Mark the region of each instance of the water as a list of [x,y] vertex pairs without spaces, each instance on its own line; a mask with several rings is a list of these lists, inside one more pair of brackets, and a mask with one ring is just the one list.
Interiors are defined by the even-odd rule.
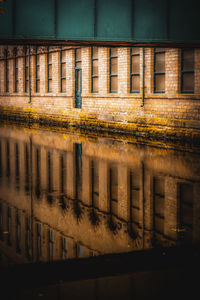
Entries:
[[[200,239],[200,159],[199,150],[164,144],[160,147],[155,143],[138,143],[132,138],[112,138],[90,134],[46,128],[28,128],[2,124],[0,128],[0,266],[8,271],[11,266],[54,262],[59,261],[60,270],[66,270],[64,263],[73,260],[77,262],[86,261],[95,261],[100,256],[104,264],[103,255],[119,253],[119,262],[127,253],[142,250],[166,249],[170,249],[175,247],[197,245]],[[90,279],[89,287],[99,286],[89,299],[111,299],[102,294],[106,284],[104,279]],[[131,300],[133,290],[130,283],[124,295],[120,296]],[[71,299],[78,299],[82,292],[87,287],[88,281],[84,281],[85,285],[79,282],[79,286],[85,286],[80,291],[79,295],[70,294]],[[53,299],[60,299],[57,287],[46,288],[46,299],[50,299],[47,291],[53,289],[56,295]],[[123,276],[115,280],[111,285],[119,286],[118,281],[127,283]],[[34,290],[36,294],[32,299],[45,296],[45,292]],[[29,290],[20,299],[30,298],[34,293]],[[105,265],[105,269],[101,275],[112,275]],[[156,256],[152,253],[152,269],[156,261]],[[151,272],[150,279],[161,277]],[[79,263],[75,267],[79,273]],[[133,278],[126,274],[131,282]],[[68,283],[68,292],[72,290]],[[66,290],[63,295],[67,297]],[[131,256],[130,261],[135,258]],[[139,279],[135,277],[134,282]]]

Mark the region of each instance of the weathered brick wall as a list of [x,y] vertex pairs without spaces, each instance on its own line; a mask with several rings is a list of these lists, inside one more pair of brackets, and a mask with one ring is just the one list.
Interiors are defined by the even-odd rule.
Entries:
[[47,92],[47,47],[39,47],[40,61],[40,93],[36,93],[35,78],[35,49],[31,48],[31,103],[29,103],[29,94],[24,92],[25,81],[24,74],[24,52],[23,47],[19,47],[18,55],[19,75],[19,92],[14,94],[14,70],[13,47],[9,45],[8,50],[9,78],[9,93],[5,93],[5,70],[4,51],[5,47],[1,45],[0,60],[0,65],[1,69],[0,78],[0,106],[7,106],[17,108],[30,108],[38,112],[36,113],[66,115],[75,114],[77,118],[84,114],[87,120],[87,114],[94,114],[95,118],[100,120],[115,121],[120,124],[130,122],[136,117],[143,117],[190,120],[200,121],[200,49],[195,49],[195,67],[194,94],[182,94],[180,91],[180,49],[166,49],[165,60],[165,94],[155,94],[153,91],[153,48],[145,48],[144,106],[142,100],[142,47],[140,50],[140,93],[136,94],[130,93],[130,53],[129,48],[118,48],[118,93],[109,93],[109,50],[105,47],[98,47],[99,93],[91,93],[91,48],[87,47],[81,47],[82,71],[82,109],[75,109],[75,92],[74,49],[66,46],[66,92],[60,93],[60,49],[55,47],[49,47],[53,53],[52,92]]

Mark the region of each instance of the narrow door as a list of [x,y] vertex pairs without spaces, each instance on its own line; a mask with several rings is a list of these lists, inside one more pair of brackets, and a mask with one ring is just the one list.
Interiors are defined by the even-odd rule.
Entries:
[[75,71],[75,108],[81,108],[82,106],[82,99],[81,95],[82,85],[82,72],[81,68],[76,68]]

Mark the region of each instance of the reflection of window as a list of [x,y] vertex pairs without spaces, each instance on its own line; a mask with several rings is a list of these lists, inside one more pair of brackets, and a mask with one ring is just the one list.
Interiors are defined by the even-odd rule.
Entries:
[[8,245],[11,245],[11,238],[12,226],[12,222],[11,209],[12,208],[8,207]]
[[40,196],[40,191],[41,187],[40,186],[40,150],[38,149],[36,149],[36,185],[35,189],[36,197],[39,198]]
[[194,49],[182,49],[181,52],[181,92],[184,93],[194,93]]
[[76,177],[76,198],[80,200],[81,199],[82,185],[82,145],[80,144],[75,144],[75,161]]
[[74,245],[75,251],[75,258],[79,258],[83,257],[83,248],[79,243],[75,243],[75,247]]
[[40,223],[37,223],[36,231],[37,233],[37,261],[39,261],[42,255],[42,230],[41,226],[42,227]]
[[98,208],[99,196],[99,166],[98,161],[94,160],[92,160],[91,163],[91,173],[92,193],[92,205],[96,208]]
[[27,143],[25,146],[25,190],[27,194],[30,190],[30,176],[29,161],[29,149]]
[[109,92],[112,93],[117,93],[118,89],[118,56],[118,49],[116,48],[110,48],[109,51]]
[[157,93],[164,93],[165,91],[165,49],[161,48],[154,48],[154,92]]
[[60,91],[62,92],[66,92],[66,51],[65,51],[61,49],[60,52]]
[[116,215],[117,217],[118,211],[118,171],[117,167],[113,166],[109,169],[110,188],[110,211],[111,215]]
[[164,183],[164,179],[159,177],[154,177],[153,188],[153,196],[154,212],[153,219],[155,236],[157,239],[158,237],[157,233],[158,234],[164,234],[164,212],[165,204],[164,202],[165,198]]
[[183,240],[191,241],[192,240],[193,228],[193,187],[191,184],[181,183],[179,185],[180,210],[179,213],[179,225],[181,230],[180,233],[180,239],[185,239]]
[[2,177],[2,144],[0,140],[0,181]]
[[135,226],[138,227],[140,222],[139,221],[140,202],[140,184],[139,180],[140,180],[139,176],[131,171],[130,174],[130,217],[131,229],[135,230]]
[[140,48],[130,48],[130,92],[133,93],[139,93],[140,91]]
[[67,259],[67,239],[63,237],[61,237],[61,257],[63,260]]
[[48,47],[47,54],[47,91],[48,93],[52,92],[52,54],[53,53],[49,52],[49,48]]
[[10,175],[10,145],[9,141],[7,141],[6,146],[6,175],[9,179]]
[[32,218],[28,217],[26,219],[26,255],[28,259],[31,259],[31,219]]
[[21,225],[20,216],[18,212],[17,211],[16,218],[16,251],[20,253],[21,251]]
[[49,231],[49,260],[52,261],[53,259],[54,253],[53,249],[54,251],[54,232],[50,230]]
[[[48,192],[51,193],[53,189],[53,180],[52,175],[53,177],[52,162],[52,157],[50,152],[48,152],[47,161],[47,178]],[[51,200],[51,195],[47,196],[50,198],[48,198],[51,202],[52,198]]]
[[98,92],[98,47],[92,47],[91,50],[91,92],[96,93]]
[[19,165],[19,150],[18,143],[16,143],[15,146],[15,174],[16,184],[16,188],[19,189],[20,172]]

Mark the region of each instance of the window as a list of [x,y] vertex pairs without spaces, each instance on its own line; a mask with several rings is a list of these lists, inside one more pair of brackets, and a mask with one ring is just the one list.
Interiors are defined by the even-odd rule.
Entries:
[[182,49],[181,52],[181,92],[184,93],[194,93],[194,49]]
[[50,93],[52,92],[52,53],[49,52],[49,48],[48,47],[47,54],[47,92]]
[[60,51],[60,91],[62,92],[66,92],[66,53],[62,48]]
[[38,53],[38,48],[36,48],[35,63],[35,84],[36,90],[35,88],[36,93],[39,93],[40,91],[40,57]]
[[40,223],[37,223],[36,231],[37,233],[37,260],[38,262],[41,258],[42,254],[42,227]]
[[26,242],[25,240],[26,244],[26,255],[27,259],[29,259],[30,260],[32,255],[31,236],[32,232],[31,234],[31,217],[26,217]]
[[29,152],[29,148],[26,142],[25,149],[25,187],[24,185],[26,194],[29,194],[30,188],[30,168],[29,163],[30,157]]
[[131,48],[130,51],[130,92],[133,93],[139,93],[140,91],[140,48]]
[[165,93],[165,49],[161,48],[154,48],[154,93]]
[[20,216],[18,212],[17,211],[16,218],[16,252],[20,253],[21,251],[21,225]]
[[17,48],[14,48],[14,92],[16,92],[17,94],[18,90],[18,61],[17,52]]
[[98,93],[98,47],[92,47],[91,50],[91,92],[94,93]]
[[9,71],[8,56],[8,51],[9,50],[5,49],[5,54],[4,52],[5,58],[5,92],[9,92]]
[[50,230],[49,231],[49,260],[52,261],[54,256],[54,232]]
[[25,48],[25,52],[24,61],[24,69],[25,85],[25,93],[29,92],[28,91],[29,85],[29,52],[28,54],[29,50],[26,46]]
[[41,192],[41,185],[40,181],[41,181],[40,177],[41,169],[40,171],[41,167],[41,164],[40,166],[41,159],[40,150],[38,149],[36,149],[36,176],[35,189],[35,193],[37,198],[40,198]]
[[110,48],[109,51],[109,92],[112,93],[117,93],[118,89],[118,58],[117,54],[118,50],[117,48]]
[[99,166],[98,161],[94,160],[92,160],[91,163],[91,180],[92,188],[91,186],[92,198],[92,206],[96,208],[98,208],[99,198]]

